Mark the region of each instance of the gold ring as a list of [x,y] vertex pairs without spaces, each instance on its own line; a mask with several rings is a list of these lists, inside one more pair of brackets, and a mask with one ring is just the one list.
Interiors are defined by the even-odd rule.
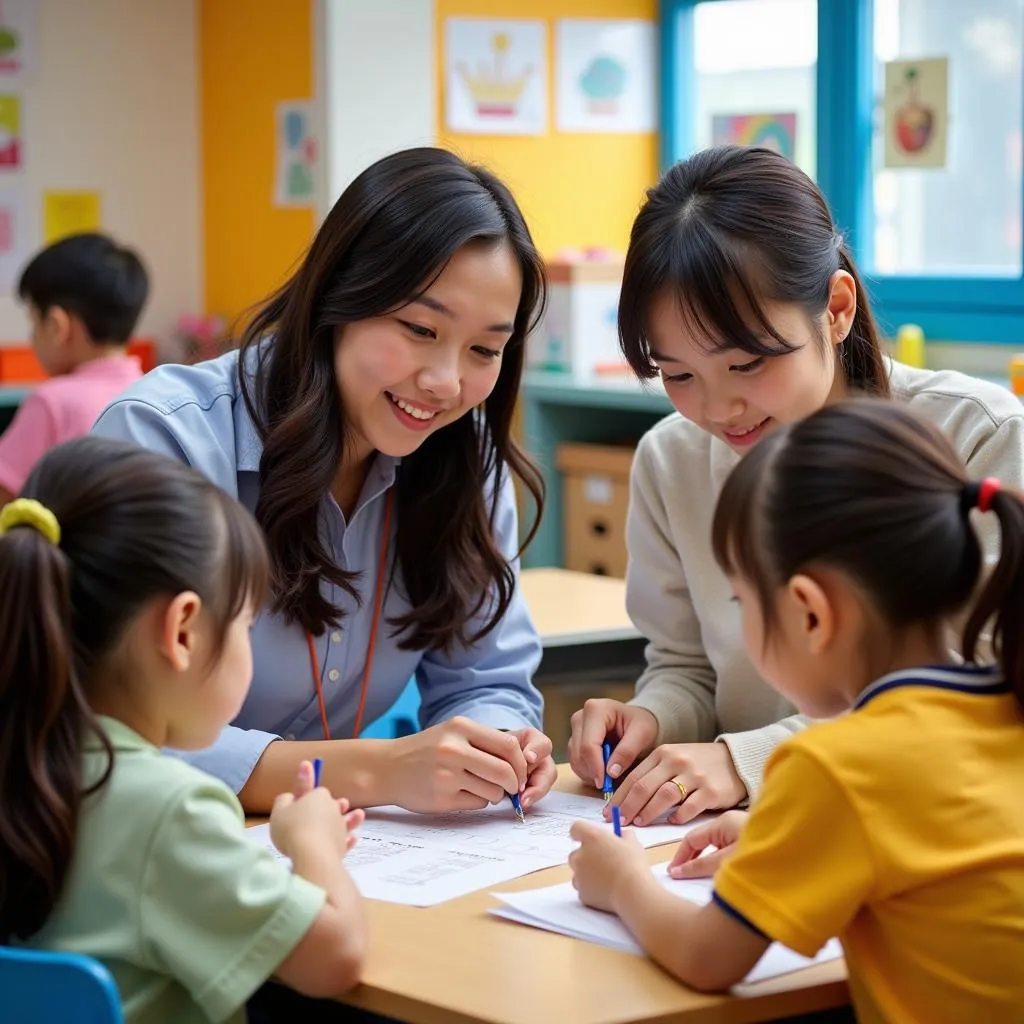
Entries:
[[677,779],[672,779],[671,781],[678,789],[681,797],[680,802],[684,802],[688,796],[688,789],[684,784]]

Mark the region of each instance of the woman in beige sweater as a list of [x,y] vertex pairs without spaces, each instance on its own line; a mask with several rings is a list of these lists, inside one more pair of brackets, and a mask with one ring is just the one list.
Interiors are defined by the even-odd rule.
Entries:
[[[758,675],[745,655],[740,616],[710,548],[710,525],[717,495],[729,471],[749,448],[776,426],[802,418],[836,398],[860,392],[906,403],[942,428],[976,478],[996,475],[1009,487],[1024,488],[1024,407],[1007,389],[957,373],[913,369],[884,357],[867,298],[851,256],[817,185],[793,164],[767,149],[720,147],[702,152],[672,167],[651,191],[633,226],[618,313],[622,351],[639,378],[660,377],[676,411],[642,438],[633,465],[628,528],[627,606],[632,620],[649,641],[645,669],[630,703],[593,699],[573,717],[569,760],[580,779],[601,785],[605,771],[601,744],[611,742],[608,774],[622,781],[614,795],[625,823],[646,824],[670,810],[674,822],[685,822],[705,810],[734,807],[757,795],[765,759],[782,740],[808,723]],[[885,530],[881,520],[863,525],[866,530]],[[990,558],[995,540],[985,537]]]

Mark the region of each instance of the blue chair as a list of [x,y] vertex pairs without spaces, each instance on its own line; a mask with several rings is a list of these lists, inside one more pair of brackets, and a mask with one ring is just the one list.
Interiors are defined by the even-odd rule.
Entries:
[[95,959],[78,954],[56,953],[0,946],[0,1019],[21,1024],[54,1024],[68,1022],[75,1024],[124,1024],[118,989],[109,971]]
[[414,679],[411,679],[403,692],[393,706],[380,718],[361,732],[362,738],[392,739],[418,732],[418,711],[420,703],[419,692]]

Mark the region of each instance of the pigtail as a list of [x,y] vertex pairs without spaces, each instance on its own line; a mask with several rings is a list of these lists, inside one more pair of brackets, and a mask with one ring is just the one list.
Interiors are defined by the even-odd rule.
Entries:
[[62,892],[71,861],[82,794],[82,747],[86,728],[93,720],[75,677],[70,594],[70,563],[59,547],[32,526],[25,525],[0,534],[0,706],[0,944],[8,944],[12,938],[27,939],[42,927]]
[[997,564],[985,582],[974,606],[964,631],[962,653],[966,661],[973,661],[984,629],[988,623],[992,622],[992,645],[999,659],[1006,680],[1013,690],[1024,713],[1024,503],[1017,494],[1001,490],[991,495],[987,506],[1000,522],[1000,555]]

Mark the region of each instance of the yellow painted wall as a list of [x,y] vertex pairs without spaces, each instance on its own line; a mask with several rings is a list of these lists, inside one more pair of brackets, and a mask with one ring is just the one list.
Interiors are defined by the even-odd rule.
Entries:
[[[553,256],[562,246],[602,245],[625,252],[631,225],[646,188],[655,182],[658,171],[657,137],[654,133],[620,134],[563,134],[555,131],[554,64],[554,20],[565,17],[657,19],[657,0],[436,0],[436,33],[438,80],[437,130],[439,144],[485,164],[501,176],[513,190],[522,207],[538,247],[545,256]],[[488,136],[453,134],[445,130],[443,113],[444,73],[444,18],[451,16],[542,18],[548,21],[548,52],[549,134],[536,137]]]
[[[658,167],[656,134],[563,134],[554,131],[554,21],[559,17],[656,18],[657,0],[435,0],[437,63],[437,143],[490,166],[514,189],[542,253],[551,256],[564,246],[602,245],[624,251],[630,226],[645,189],[656,179]],[[198,0],[202,150],[204,290],[206,310],[234,317],[279,285],[307,246],[316,224],[314,210],[274,208],[272,201],[274,166],[274,111],[277,101],[311,97],[313,88],[312,2],[303,0]],[[545,18],[549,26],[549,134],[537,138],[451,135],[443,127],[443,19],[454,16]]]
[[234,318],[281,283],[312,237],[316,218],[312,209],[274,208],[273,201],[275,104],[280,100],[310,99],[313,89],[312,5],[309,0],[198,0],[198,22],[201,88],[203,223],[206,310]]

